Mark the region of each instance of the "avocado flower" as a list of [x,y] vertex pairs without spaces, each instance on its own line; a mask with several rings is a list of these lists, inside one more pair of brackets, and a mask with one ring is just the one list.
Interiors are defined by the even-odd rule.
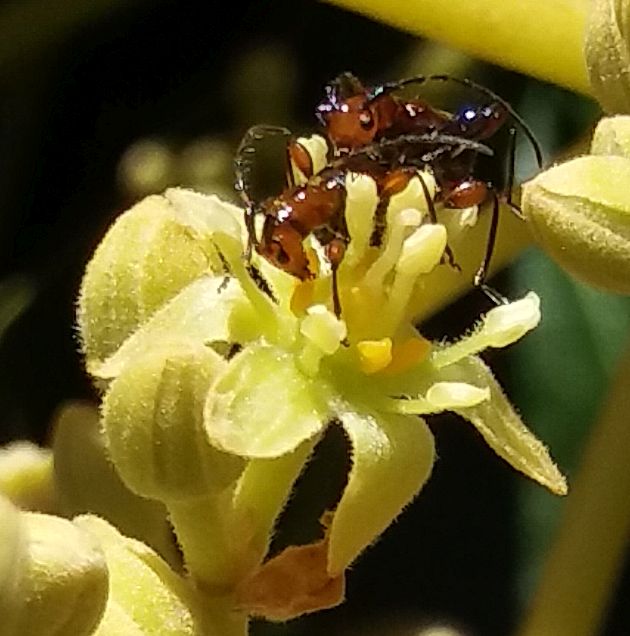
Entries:
[[[537,325],[541,317],[536,294],[493,308],[457,342],[430,342],[414,326],[414,316],[433,269],[443,267],[445,247],[454,243],[457,230],[465,235],[472,211],[447,211],[450,225],[429,222],[425,189],[435,196],[436,182],[425,172],[423,185],[415,176],[404,191],[392,197],[387,213],[387,230],[380,248],[369,245],[378,198],[375,182],[367,175],[347,175],[346,221],[350,240],[337,277],[342,314],[334,314],[331,298],[331,273],[314,240],[304,241],[308,257],[319,275],[303,283],[254,255],[248,264],[242,210],[215,197],[176,188],[146,199],[118,218],[88,266],[79,301],[79,325],[88,371],[103,391],[102,426],[111,460],[129,490],[165,504],[183,554],[185,569],[198,587],[246,614],[281,620],[338,603],[343,597],[343,576],[350,563],[381,534],[426,483],[435,461],[435,440],[421,416],[453,410],[471,423],[496,453],[521,472],[558,494],[566,493],[566,482],[542,444],[524,425],[478,353],[489,347],[507,347]],[[308,546],[291,546],[284,554],[265,562],[274,525],[300,473],[328,426],[342,426],[351,446],[351,470],[336,508],[325,516],[323,540]]]

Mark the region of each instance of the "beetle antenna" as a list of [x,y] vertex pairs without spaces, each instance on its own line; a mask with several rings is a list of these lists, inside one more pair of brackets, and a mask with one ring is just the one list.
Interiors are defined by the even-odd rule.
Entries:
[[534,151],[537,163],[541,170],[543,166],[543,158],[541,146],[530,127],[524,120],[508,102],[493,91],[478,83],[466,78],[458,78],[445,74],[437,75],[421,76],[413,77],[401,80],[395,83],[394,87],[390,89],[399,88],[415,83],[424,83],[427,81],[453,82],[467,87],[487,96],[501,105],[517,123],[530,142]]

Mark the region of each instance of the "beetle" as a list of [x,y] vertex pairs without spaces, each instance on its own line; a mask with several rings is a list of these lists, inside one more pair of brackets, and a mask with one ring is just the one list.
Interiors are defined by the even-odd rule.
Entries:
[[[322,246],[332,271],[333,307],[336,315],[340,317],[341,309],[337,281],[337,272],[350,239],[345,221],[346,176],[350,173],[361,173],[372,177],[376,182],[379,201],[376,212],[372,244],[379,245],[384,228],[383,222],[389,201],[393,195],[403,190],[414,176],[418,176],[422,185],[431,221],[437,221],[432,199],[420,171],[430,167],[438,158],[463,156],[465,150],[492,155],[492,150],[483,144],[460,137],[433,132],[421,135],[410,134],[369,144],[332,159],[318,172],[309,176],[302,184],[289,177],[287,186],[277,195],[257,202],[251,195],[251,172],[256,150],[254,144],[269,135],[283,135],[291,139],[291,133],[285,127],[263,126],[251,127],[245,134],[235,157],[236,186],[245,204],[245,217],[248,234],[247,256],[249,261],[253,249],[275,266],[301,280],[307,280],[314,277],[303,244],[304,239],[312,234]],[[413,165],[393,165],[389,156],[404,144],[423,149],[423,154],[416,157]],[[295,155],[302,160],[307,150],[304,146],[297,152],[297,143],[294,139],[287,146],[287,156],[291,161]],[[261,237],[257,238],[255,220],[256,215],[264,216]],[[307,162],[302,161],[302,167],[307,168]]]
[[[325,86],[325,97],[316,108],[316,116],[323,128],[335,155],[342,156],[379,141],[402,139],[411,134],[419,135],[432,133],[458,136],[469,140],[482,142],[489,139],[510,120],[516,123],[531,143],[539,169],[543,165],[541,148],[532,131],[510,104],[491,90],[468,79],[462,79],[443,74],[420,75],[367,88],[353,73],[344,72]],[[500,198],[493,184],[475,177],[476,152],[468,147],[459,156],[439,156],[431,163],[441,188],[440,201],[447,208],[461,209],[492,202],[492,214],[485,254],[473,280],[474,285],[481,288],[494,300],[500,299],[499,295],[488,287],[485,282],[495,244],[498,225]],[[405,98],[396,93],[409,85],[420,85],[430,82],[452,82],[469,88],[487,98],[486,103],[477,106],[465,105],[454,113],[436,108],[427,101],[417,97]],[[514,177],[516,127],[510,126],[509,134],[508,160],[504,202],[521,218],[521,210],[511,199]],[[424,148],[412,143],[399,143],[389,158],[393,165],[413,165]]]

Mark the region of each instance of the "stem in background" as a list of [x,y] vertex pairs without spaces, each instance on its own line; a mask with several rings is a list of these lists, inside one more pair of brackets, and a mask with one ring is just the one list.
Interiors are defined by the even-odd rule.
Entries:
[[583,46],[588,4],[587,0],[474,0],[326,0],[331,3],[338,5],[415,34],[429,37],[465,51],[472,55],[585,94],[591,94],[583,52]]
[[628,423],[628,397],[630,393],[630,344],[620,363],[617,376],[600,418],[588,443],[579,472],[571,489],[561,527],[543,571],[542,580],[519,636],[593,636],[598,633],[621,567],[630,535],[630,472],[628,465],[630,450],[630,427]]

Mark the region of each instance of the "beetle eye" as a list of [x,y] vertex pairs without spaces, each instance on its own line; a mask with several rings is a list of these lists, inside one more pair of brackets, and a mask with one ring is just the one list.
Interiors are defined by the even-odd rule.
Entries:
[[461,108],[457,116],[459,120],[466,123],[470,123],[474,121],[477,117],[477,110],[470,106],[466,106]]

